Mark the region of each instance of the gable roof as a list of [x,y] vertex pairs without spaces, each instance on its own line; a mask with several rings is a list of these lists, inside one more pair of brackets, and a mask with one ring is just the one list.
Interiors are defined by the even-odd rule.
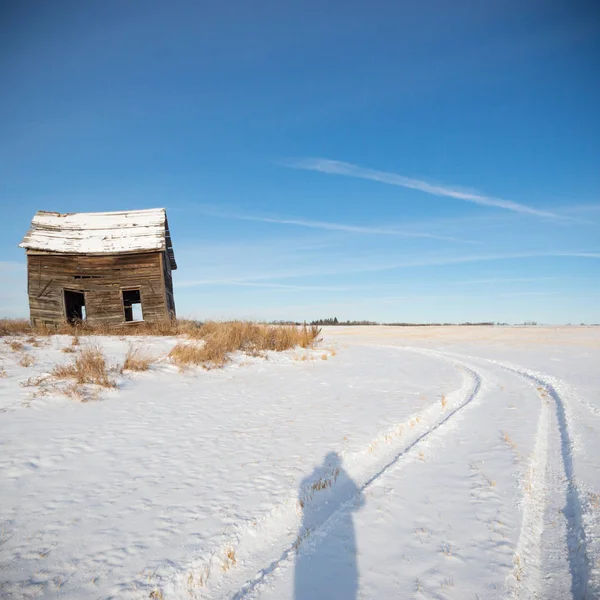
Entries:
[[54,212],[38,211],[32,220],[31,227],[19,246],[31,250],[71,254],[108,254],[131,253],[150,251],[166,251],[172,269],[177,269],[165,208],[142,210],[94,213],[69,213],[63,214]]

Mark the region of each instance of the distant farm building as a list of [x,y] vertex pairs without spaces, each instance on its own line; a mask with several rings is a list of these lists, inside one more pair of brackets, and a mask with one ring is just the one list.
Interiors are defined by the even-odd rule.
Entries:
[[138,321],[156,321],[175,318],[175,309],[171,271],[177,269],[165,209],[151,209],[147,210],[96,213],[60,213],[40,211],[33,218],[30,229],[21,243],[27,254],[28,290],[31,322],[37,325],[56,325],[66,322],[87,321],[94,324],[118,325]]

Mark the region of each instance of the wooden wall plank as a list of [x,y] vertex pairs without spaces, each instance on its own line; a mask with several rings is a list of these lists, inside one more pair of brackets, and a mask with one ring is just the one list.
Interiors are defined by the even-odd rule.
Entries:
[[169,318],[169,310],[164,290],[164,274],[160,252],[134,255],[96,256],[85,257],[69,255],[28,253],[28,284],[31,320],[35,322],[57,323],[65,321],[63,295],[66,289],[85,293],[87,319],[90,323],[97,322],[116,324],[124,322],[121,289],[140,288],[144,320],[153,321]]

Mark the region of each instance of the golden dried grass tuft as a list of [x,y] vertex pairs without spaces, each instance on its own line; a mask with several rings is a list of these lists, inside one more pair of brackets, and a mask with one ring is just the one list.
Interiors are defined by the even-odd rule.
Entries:
[[30,344],[34,347],[39,347],[40,345],[40,343],[37,338],[33,336],[29,336],[25,341]]
[[6,340],[4,344],[8,345],[13,352],[19,352],[24,350],[24,345],[21,341],[15,340]]
[[73,379],[80,384],[95,384],[102,387],[111,388],[116,387],[116,383],[109,378],[106,360],[101,350],[98,346],[87,346],[81,350],[74,362],[66,365],[59,365],[55,366],[51,373],[55,379]]
[[[173,347],[169,354],[169,358],[176,364],[181,367],[204,364],[208,359],[207,353],[204,351],[204,347],[194,342],[180,342]],[[222,358],[222,364],[214,366],[224,366],[224,357]]]
[[[75,383],[71,383],[63,387],[60,391],[66,396],[72,398],[81,402],[87,402],[88,398],[85,393],[85,391],[81,384]],[[98,396],[94,396],[95,399]]]
[[35,360],[34,357],[27,353],[23,353],[19,361],[19,365],[26,368],[30,367],[35,364]]
[[23,387],[35,387],[40,386],[48,379],[48,375],[36,375],[38,376],[33,376],[23,381],[21,381],[20,386]]
[[6,319],[0,319],[0,337],[17,335],[30,334],[32,329],[29,321],[24,319]]
[[125,323],[117,325],[93,324],[86,321],[80,321],[73,324],[66,322],[56,325],[40,325],[32,326],[28,320],[22,319],[0,319],[0,337],[19,335],[30,335],[48,336],[58,334],[74,335],[78,336],[95,335],[160,336],[194,335],[202,325],[197,321],[186,319],[167,319],[155,322],[143,322]]
[[235,554],[235,548],[229,548],[226,552],[223,562],[222,567],[221,567],[223,571],[228,571],[231,567],[236,565],[237,561]]
[[180,366],[203,365],[207,368],[218,368],[224,366],[229,360],[230,354],[237,351],[256,356],[266,351],[272,351],[279,352],[299,346],[303,348],[311,348],[317,343],[320,330],[317,326],[306,326],[270,325],[244,321],[216,322],[211,321],[206,323],[190,336],[194,339],[201,339],[203,344],[191,342],[181,342],[174,347],[169,355],[172,361]]
[[0,378],[7,378],[8,376],[8,375],[4,367],[0,367]]
[[447,405],[447,399],[445,395],[443,394],[442,393],[441,400],[441,406],[444,411]]
[[122,370],[135,371],[140,372],[148,370],[154,359],[149,356],[144,354],[140,348],[134,348],[130,346],[127,352]]

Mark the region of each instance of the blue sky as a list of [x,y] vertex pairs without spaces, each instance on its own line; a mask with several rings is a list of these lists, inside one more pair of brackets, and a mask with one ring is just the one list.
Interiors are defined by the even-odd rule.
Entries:
[[311,319],[321,317],[406,321],[600,322],[600,12],[593,2],[512,1],[470,2],[340,2],[257,2],[94,2],[4,3],[0,15],[0,196],[2,203],[0,314],[15,316],[27,315],[24,251],[17,246],[38,209],[65,212],[167,207],[179,268],[174,277],[178,315],[205,318]]

